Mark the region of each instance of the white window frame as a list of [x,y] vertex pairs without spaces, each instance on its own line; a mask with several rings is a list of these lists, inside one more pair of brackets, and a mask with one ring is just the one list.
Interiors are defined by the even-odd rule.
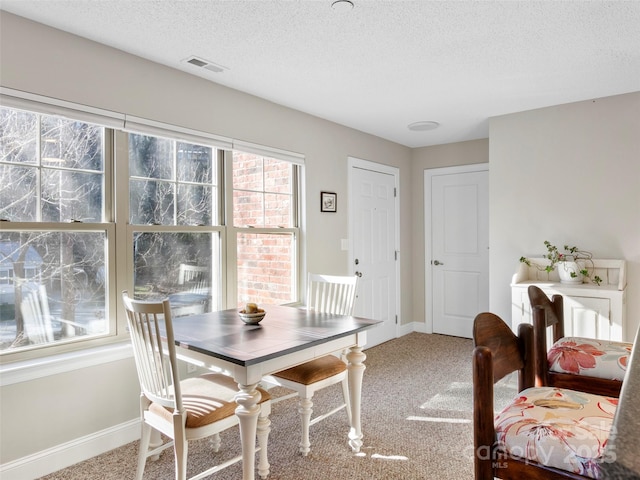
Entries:
[[[60,231],[104,231],[108,239],[106,266],[109,273],[106,288],[106,306],[110,333],[100,337],[80,338],[76,341],[50,344],[31,349],[0,355],[0,373],[19,372],[7,382],[12,383],[42,376],[36,369],[60,361],[64,367],[52,367],[56,373],[84,367],[87,363],[75,364],[71,358],[86,358],[89,351],[99,352],[104,361],[112,361],[109,344],[118,351],[117,358],[129,355],[129,348],[122,349],[123,343],[129,341],[124,311],[120,297],[121,289],[133,289],[133,231],[197,231],[218,232],[221,244],[221,298],[224,308],[237,303],[236,278],[236,233],[243,229],[232,225],[231,217],[233,208],[231,175],[221,171],[220,180],[220,224],[212,226],[153,226],[129,225],[129,181],[127,133],[132,132],[206,145],[221,149],[224,159],[217,160],[223,170],[229,163],[234,149],[290,162],[296,165],[294,204],[297,226],[289,228],[251,228],[251,233],[290,233],[294,235],[296,268],[293,274],[293,294],[299,301],[300,281],[304,267],[303,263],[304,199],[304,156],[297,153],[251,143],[120,113],[0,87],[0,106],[49,115],[56,115],[105,127],[105,164],[104,180],[105,210],[103,223],[78,223],[68,224],[37,222],[16,222],[17,231],[41,230]],[[127,249],[117,250],[116,246],[127,244]],[[6,224],[7,230],[12,229],[12,225]]]

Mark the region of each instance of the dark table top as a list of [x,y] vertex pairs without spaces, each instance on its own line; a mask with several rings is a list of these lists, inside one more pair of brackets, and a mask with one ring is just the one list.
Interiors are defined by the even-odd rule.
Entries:
[[175,341],[177,345],[242,366],[248,366],[366,330],[382,322],[380,321],[350,316],[319,313],[300,308],[272,305],[262,306],[266,312],[265,318],[257,325],[247,325],[239,318],[238,309],[234,309],[174,318],[173,323]]

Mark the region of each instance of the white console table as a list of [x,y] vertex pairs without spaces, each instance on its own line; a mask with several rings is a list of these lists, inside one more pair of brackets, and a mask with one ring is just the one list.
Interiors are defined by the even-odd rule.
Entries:
[[603,280],[599,286],[591,282],[588,278],[581,284],[561,284],[556,270],[548,273],[542,269],[550,262],[546,259],[530,258],[531,267],[522,262],[512,278],[512,328],[516,333],[519,323],[531,323],[532,319],[530,303],[527,291],[528,285],[536,285],[550,297],[555,294],[563,295],[565,336],[580,336],[592,338],[630,341],[626,338],[626,262],[622,260],[593,259],[593,266],[587,265],[593,277],[598,276]]

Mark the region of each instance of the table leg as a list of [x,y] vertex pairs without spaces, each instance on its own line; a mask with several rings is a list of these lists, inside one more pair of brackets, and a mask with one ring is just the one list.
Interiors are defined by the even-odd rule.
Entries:
[[363,437],[361,429],[361,394],[363,374],[365,369],[364,361],[367,357],[362,351],[362,347],[356,346],[352,346],[346,356],[348,363],[348,369],[349,397],[351,408],[351,423],[349,435],[349,444],[354,452],[359,452],[363,443],[362,439]]
[[235,400],[238,405],[235,412],[239,419],[239,425],[242,449],[243,480],[255,480],[255,448],[258,417],[260,410],[258,403],[262,395],[256,389],[257,384],[251,384],[247,385],[239,384],[239,391],[236,395]]

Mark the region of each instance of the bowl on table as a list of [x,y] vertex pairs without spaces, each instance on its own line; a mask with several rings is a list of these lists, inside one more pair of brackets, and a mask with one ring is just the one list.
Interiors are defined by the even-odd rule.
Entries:
[[259,323],[263,319],[266,314],[264,310],[261,309],[256,312],[250,313],[246,313],[246,310],[240,310],[239,315],[243,322],[250,325],[255,325]]

